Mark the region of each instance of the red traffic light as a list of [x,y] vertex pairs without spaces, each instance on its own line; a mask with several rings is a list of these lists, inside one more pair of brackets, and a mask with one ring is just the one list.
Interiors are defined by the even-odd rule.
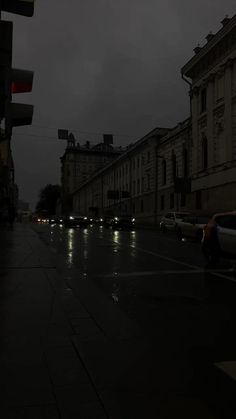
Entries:
[[11,93],[17,93],[32,92],[33,78],[34,73],[32,71],[16,69],[12,69],[11,76]]

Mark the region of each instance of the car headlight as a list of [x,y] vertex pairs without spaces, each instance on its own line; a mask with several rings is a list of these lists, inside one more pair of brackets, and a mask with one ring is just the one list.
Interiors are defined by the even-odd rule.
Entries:
[[84,217],[84,220],[87,220],[87,217]]
[[58,221],[61,223],[64,221],[61,219]]
[[119,221],[119,218],[117,217],[114,218],[115,221]]
[[132,218],[132,222],[135,222],[135,218]]
[[100,222],[103,222],[103,218],[100,218]]
[[53,219],[51,219],[51,222],[55,222],[55,220]]
[[70,220],[74,220],[74,217],[72,216],[69,217]]

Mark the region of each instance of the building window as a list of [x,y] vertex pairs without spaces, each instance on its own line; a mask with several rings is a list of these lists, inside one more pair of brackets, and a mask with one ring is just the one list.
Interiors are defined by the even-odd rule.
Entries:
[[205,170],[207,169],[208,165],[208,141],[206,136],[204,134],[202,137],[202,169]]
[[174,207],[174,193],[170,193],[170,209],[173,209]]
[[147,189],[150,190],[150,174],[147,174]]
[[139,158],[137,158],[137,168],[139,168]]
[[185,192],[181,192],[181,207],[185,207],[186,205],[186,193]]
[[164,195],[161,195],[161,202],[160,209],[163,210],[164,210],[165,204],[165,199]]
[[150,160],[150,151],[148,151],[147,156],[147,161],[149,164]]
[[136,192],[136,183],[137,182],[133,181],[133,193],[135,196]]
[[145,161],[144,156],[143,154],[141,157],[141,162],[143,166],[144,164],[144,159]]
[[140,205],[140,210],[142,214],[144,211],[144,204],[143,200],[141,200]]
[[196,193],[196,209],[201,210],[202,208],[202,191],[200,190],[199,189]]
[[134,202],[132,206],[133,214],[135,214],[135,204]]
[[162,184],[165,185],[166,183],[166,160],[163,160],[162,163]]
[[137,184],[137,192],[139,195],[140,191],[140,179],[138,179]]
[[142,177],[142,183],[141,188],[141,192],[144,192],[144,177]]
[[183,150],[183,175],[184,177],[188,177],[189,172],[188,161],[188,151],[185,147]]
[[135,169],[135,159],[133,159],[133,169]]
[[172,179],[173,181],[176,179],[177,171],[177,167],[176,156],[173,152],[172,157]]
[[201,91],[201,109],[200,107],[201,113],[206,112],[207,96],[207,92],[206,88],[203,88]]

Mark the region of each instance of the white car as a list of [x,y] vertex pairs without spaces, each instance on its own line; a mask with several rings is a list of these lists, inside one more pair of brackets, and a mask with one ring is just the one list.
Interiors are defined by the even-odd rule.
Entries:
[[216,214],[209,221],[204,230],[202,242],[202,249],[205,256],[207,257],[208,261],[216,261],[222,256],[229,256],[235,258],[236,256],[236,210],[231,212]]
[[207,223],[208,223],[209,217],[205,216],[204,216],[188,215],[190,216],[186,216],[183,220],[179,221],[176,230],[177,237],[180,241],[184,238],[190,238],[197,241],[201,242],[203,235],[203,230]]
[[169,212],[161,218],[160,224],[160,228],[162,232],[164,232],[168,230],[171,231],[175,231],[179,222],[185,218],[187,216],[191,214],[187,212]]

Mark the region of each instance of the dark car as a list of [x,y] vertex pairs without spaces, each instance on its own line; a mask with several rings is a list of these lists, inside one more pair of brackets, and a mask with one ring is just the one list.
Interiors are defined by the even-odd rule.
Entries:
[[63,222],[63,218],[56,215],[52,215],[54,216],[50,216],[49,219],[49,224],[52,225],[59,224],[59,225],[61,224],[62,226]]
[[112,216],[105,216],[103,219],[103,225],[107,228],[112,227],[113,221],[114,221],[114,217]]
[[133,229],[135,226],[135,219],[133,216],[129,216],[125,215],[126,216],[115,216],[112,221],[111,225],[113,230],[120,229]]
[[86,216],[75,214],[70,214],[66,216],[64,216],[64,223],[65,227],[87,227],[90,223],[90,219]]

